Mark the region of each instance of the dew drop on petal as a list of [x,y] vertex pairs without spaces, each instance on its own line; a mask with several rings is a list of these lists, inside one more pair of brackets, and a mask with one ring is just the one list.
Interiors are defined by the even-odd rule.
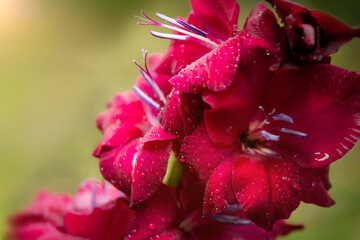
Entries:
[[154,230],[155,228],[155,224],[151,223],[150,223],[148,227],[150,230]]

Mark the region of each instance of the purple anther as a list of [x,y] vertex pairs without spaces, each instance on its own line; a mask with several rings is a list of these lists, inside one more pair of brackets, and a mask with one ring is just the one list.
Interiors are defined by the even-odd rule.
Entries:
[[142,69],[140,69],[140,72],[148,84],[152,89],[154,92],[160,99],[163,103],[166,103],[166,99],[163,92],[161,90],[154,80]]
[[185,35],[181,35],[171,34],[156,32],[151,30],[150,32],[153,36],[165,39],[176,40],[180,40],[184,41],[189,40],[189,37]]
[[231,204],[233,205],[228,205],[228,206],[225,210],[224,212],[235,212],[241,210],[243,210],[242,206],[239,204]]
[[158,111],[160,110],[160,104],[156,102],[150,97],[139,88],[135,85],[133,85],[132,88],[135,94],[145,103],[154,109]]
[[161,19],[174,25],[179,27],[183,27],[180,23],[176,22],[178,21],[165,15],[160,13],[155,13],[155,15]]
[[194,33],[202,36],[205,37],[209,34],[208,33],[200,29],[199,29],[196,27],[180,19],[175,19],[176,22],[182,26],[180,27],[183,27],[193,32]]
[[271,117],[275,120],[285,121],[293,124],[294,122],[294,120],[289,116],[283,113],[279,113],[281,114],[278,114]]
[[266,140],[277,141],[281,140],[280,139],[280,136],[279,135],[275,135],[268,132],[264,130],[261,130],[260,133]]
[[235,216],[226,215],[222,214],[215,214],[210,216],[215,219],[217,221],[221,223],[227,224],[238,225],[249,225],[253,223],[249,220],[245,219],[240,219],[239,217]]
[[284,128],[279,129],[278,131],[283,133],[289,135],[297,137],[304,138],[308,136],[308,134],[298,131],[290,129]]

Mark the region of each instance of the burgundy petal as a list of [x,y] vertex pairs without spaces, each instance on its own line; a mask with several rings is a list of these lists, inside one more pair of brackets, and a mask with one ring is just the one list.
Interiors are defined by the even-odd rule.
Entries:
[[324,167],[316,168],[300,168],[300,181],[302,200],[307,203],[312,203],[324,207],[329,207],[335,204],[335,202],[328,193],[327,191],[330,187],[329,179],[328,177],[329,165]]
[[181,182],[181,184],[178,189],[179,191],[179,199],[181,206],[183,210],[183,215],[186,216],[192,215],[194,212],[198,212],[201,216],[201,212],[200,209],[202,208],[203,204],[203,200],[204,192],[205,188],[200,184],[199,180],[195,178],[193,174],[186,168],[184,168],[183,171]]
[[226,40],[227,38],[231,37],[233,32],[237,27],[239,11],[239,7],[236,1],[234,0],[191,0],[190,3],[196,17],[203,23],[206,28],[204,30],[211,34],[213,36],[222,40]]
[[107,205],[100,208],[96,208],[89,214],[68,213],[64,219],[64,227],[66,232],[70,234],[75,236],[79,236],[88,239],[99,240],[103,240],[122,239],[125,235],[130,220],[134,213],[127,204],[124,199],[118,199],[115,203],[111,203]]
[[160,125],[156,125],[146,134],[142,140],[144,143],[141,149],[134,157],[132,163],[133,167],[132,178],[131,200],[130,205],[132,206],[136,205],[145,200],[159,188],[166,173],[167,165],[172,146],[172,141],[176,136],[164,131]]
[[169,132],[175,135],[180,135],[191,134],[194,129],[200,122],[202,118],[203,112],[203,103],[201,99],[200,95],[190,94],[180,92],[175,89],[173,89],[168,98],[168,103],[165,105],[160,114],[160,121],[164,129]]
[[132,91],[121,95],[119,94],[115,95],[114,99],[108,104],[108,110],[97,117],[97,124],[99,129],[103,131],[103,137],[94,151],[94,156],[99,157],[103,153],[115,147],[121,146],[136,138],[141,137],[150,127],[146,120],[145,114],[141,102],[137,96]]
[[[285,49],[286,45],[284,32],[282,28],[280,27],[276,18],[272,11],[266,7],[263,3],[258,3],[251,12],[245,23],[242,34],[244,39],[242,46],[243,46],[240,65],[243,71],[254,76],[259,76],[264,77],[264,74],[274,71],[279,68],[282,63],[285,59]],[[256,84],[256,86],[263,86],[260,84]]]
[[271,142],[271,148],[275,150],[285,158],[294,159],[303,167],[318,167],[327,165],[341,157],[352,148],[360,136],[360,75],[355,72],[350,71],[326,64],[315,64],[299,69],[285,70],[279,71],[269,83],[263,97],[263,105],[265,109],[276,109],[276,113],[283,113],[292,117],[295,124],[287,123],[280,121],[274,121],[269,125],[269,129],[282,129],[280,128],[292,129],[307,134],[304,138],[292,136],[275,131],[273,132],[280,135],[280,141],[276,142]]
[[136,206],[135,206],[134,210],[136,210],[130,222],[127,232],[126,239],[131,239],[135,240],[148,239],[157,235],[162,235],[163,240],[167,238],[164,236],[174,236],[174,239],[182,239],[183,235],[181,230],[178,227],[178,222],[179,210],[175,196],[174,192],[169,188],[163,186],[154,194],[147,200]]
[[300,5],[290,2],[282,0],[266,0],[272,4],[285,25],[289,43],[292,54],[299,57],[303,60],[307,60],[311,62],[326,62],[328,55],[337,51],[340,46],[349,41],[354,37],[360,37],[360,29],[354,29],[349,27],[340,21],[329,15],[318,11],[312,11]]
[[183,132],[183,122],[182,120],[180,111],[182,110],[180,106],[180,99],[181,93],[175,89],[173,88],[169,96],[168,97],[168,101],[167,103],[162,109],[159,116],[160,118],[160,122],[164,129],[169,132],[175,135],[178,135]]
[[205,185],[210,177],[218,166],[220,164],[228,158],[230,154],[234,151],[235,147],[229,148],[224,148],[220,146],[214,144],[207,135],[206,130],[204,124],[200,124],[194,131],[191,135],[185,137],[183,143],[181,147],[181,153],[182,159],[179,161],[183,161],[185,165],[189,167],[190,171],[193,171],[196,176]]
[[243,208],[247,217],[257,225],[267,230],[271,230],[276,220],[288,218],[293,210],[299,206],[301,200],[299,182],[299,169],[295,163],[277,159],[258,156],[253,156],[239,155],[234,163],[233,172],[233,179],[232,186],[237,199]]
[[235,142],[239,137],[241,132],[244,131],[247,126],[250,111],[247,84],[249,82],[240,80],[238,78],[247,78],[242,74],[238,74],[237,78],[234,83],[227,89],[221,92],[204,94],[203,101],[210,105],[211,109],[205,110],[204,113],[204,120],[207,132],[213,142],[222,146],[229,146]]
[[180,71],[177,75],[170,79],[170,83],[178,90],[189,93],[196,93],[200,91],[208,89],[212,91],[220,91],[226,89],[231,84],[234,79],[240,58],[240,52],[241,44],[239,35],[236,36],[231,38],[209,53],[199,59]]
[[328,14],[318,11],[311,11],[312,16],[315,18],[321,29],[323,34],[322,43],[321,43],[324,47],[324,54],[328,55],[337,52],[340,47],[355,37],[360,37],[360,28],[354,29],[348,26],[342,22]]
[[277,236],[283,236],[287,235],[291,232],[294,231],[301,230],[304,228],[303,225],[295,225],[289,224],[284,221],[277,221],[274,225],[272,230],[266,234],[271,238],[269,239],[276,239]]
[[228,200],[231,203],[236,203],[233,192],[232,187],[232,168],[233,162],[228,159],[228,160],[219,165],[214,171],[207,184],[205,193],[204,198],[204,202],[203,211],[204,215],[208,215],[221,212],[225,210],[228,206]]
[[213,221],[208,221],[199,226],[192,231],[192,236],[194,240],[212,239],[223,240],[243,239],[250,240],[273,240],[277,238],[277,236],[282,236],[286,235],[290,232],[296,230],[302,229],[302,226],[296,225],[290,225],[280,221],[274,224],[273,230],[267,233],[261,228],[256,226],[255,224],[247,225],[242,225],[222,224],[212,220]]
[[133,171],[132,161],[136,154],[142,146],[138,139],[132,141],[125,146],[116,148],[101,155],[99,164],[101,173],[106,180],[110,182],[118,189],[124,192],[127,196],[131,196],[132,171]]
[[[183,220],[190,223],[191,227],[186,225],[185,224],[184,228],[190,228],[189,231],[191,233],[192,239],[196,240],[209,239],[213,239],[230,240],[235,239],[258,240],[271,240],[275,239],[279,236],[283,236],[295,230],[302,229],[302,225],[292,225],[288,224],[283,221],[277,221],[274,225],[272,231],[268,232],[252,223],[246,218],[243,209],[239,208],[235,211],[229,211],[225,212],[205,218],[198,215],[194,218],[192,222],[187,219]],[[242,224],[222,223],[217,220],[221,216],[226,216],[235,218],[239,221],[249,222],[246,224]]]

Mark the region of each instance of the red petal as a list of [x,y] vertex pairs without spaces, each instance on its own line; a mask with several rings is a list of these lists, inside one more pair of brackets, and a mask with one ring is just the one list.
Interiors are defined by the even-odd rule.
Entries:
[[99,164],[101,173],[106,180],[110,182],[118,189],[124,192],[128,196],[132,195],[131,194],[132,170],[133,170],[132,162],[135,155],[143,145],[136,139],[124,146],[116,148],[101,155]]
[[239,155],[235,161],[233,169],[233,179],[232,186],[237,199],[244,209],[247,217],[257,225],[267,230],[271,230],[276,220],[288,218],[293,210],[297,208],[300,203],[299,170],[296,164],[278,159],[267,158],[258,156],[251,156]]
[[243,30],[252,37],[256,37],[257,38],[262,39],[273,45],[273,49],[280,46],[276,46],[281,40],[283,36],[282,30],[278,23],[276,18],[272,11],[266,7],[266,5],[262,3],[258,3],[252,10],[246,21]]
[[[97,206],[104,205],[114,201],[119,198],[124,198],[126,194],[124,194],[107,182],[103,181],[102,182],[96,179],[90,178],[83,181],[78,188],[74,197],[74,207],[73,207],[76,212],[91,212],[96,205]],[[94,185],[96,188],[94,193]],[[95,203],[94,207],[93,205]]]
[[179,200],[185,216],[191,215],[195,212],[201,213],[200,209],[202,208],[203,204],[203,202],[204,188],[196,178],[190,173],[188,169],[184,168],[183,171],[181,183],[179,190],[180,194],[179,195]]
[[[284,30],[280,27],[276,18],[272,11],[267,8],[263,3],[259,3],[254,7],[246,21],[242,33],[244,40],[242,45],[241,64],[242,71],[247,73],[251,79],[264,78],[266,79],[266,75],[279,68],[284,60],[286,53],[285,51],[286,45]],[[260,84],[256,84],[257,88]]]
[[250,111],[247,85],[248,81],[239,80],[238,78],[246,78],[240,73],[234,83],[230,87],[223,91],[218,93],[214,93],[204,94],[203,100],[210,105],[211,109],[204,111],[204,120],[207,132],[213,142],[222,146],[229,146],[235,142],[239,138],[240,134],[247,126]]
[[324,207],[329,207],[335,204],[335,202],[328,193],[327,191],[330,187],[329,179],[328,177],[329,165],[324,167],[316,168],[300,168],[300,180],[302,200],[307,203],[312,203]]
[[289,224],[284,221],[277,221],[274,225],[272,230],[266,234],[271,238],[269,239],[276,239],[277,236],[284,236],[289,234],[290,232],[298,230],[302,230],[304,228],[303,225],[293,225]]
[[223,240],[243,239],[250,240],[272,240],[279,236],[287,235],[290,231],[302,229],[302,226],[296,225],[291,225],[284,223],[280,221],[274,224],[274,229],[267,233],[263,229],[258,227],[254,224],[248,225],[242,225],[222,224],[212,220],[202,224],[192,231],[192,236],[194,240],[212,239]]
[[337,52],[340,47],[355,37],[360,37],[360,28],[353,29],[337,19],[325,13],[318,11],[311,11],[312,16],[314,17],[322,30],[323,34],[323,38],[324,54],[328,55]]
[[145,200],[159,188],[166,173],[167,165],[172,146],[172,141],[176,136],[164,131],[160,125],[157,125],[150,130],[144,137],[142,140],[144,143],[142,147],[132,160],[132,164],[134,168],[132,173],[131,206],[137,205]]
[[53,194],[45,191],[41,191],[37,196],[30,207],[23,214],[27,215],[31,215],[40,216],[57,226],[63,226],[63,216],[68,212],[72,210],[73,204],[73,199],[71,196],[63,194]]
[[32,240],[36,240],[40,239],[49,240],[82,240],[83,238],[72,236],[62,232],[55,226],[48,222],[40,222],[30,221],[32,222],[23,223],[20,225],[11,226],[14,228],[5,236],[5,239],[11,239]]
[[232,187],[232,168],[233,162],[228,159],[228,160],[219,165],[214,171],[207,184],[204,198],[204,202],[203,211],[204,215],[208,215],[221,212],[225,210],[228,206],[228,200],[231,203],[236,203],[233,192]]
[[128,206],[124,199],[120,199],[113,205],[101,208],[96,208],[89,214],[84,214],[70,213],[65,216],[64,223],[64,227],[66,231],[70,234],[75,236],[79,236],[88,239],[99,240],[103,240],[122,239],[125,235],[127,228],[131,218],[134,213]]
[[294,120],[294,124],[286,123],[279,121],[273,121],[268,128],[277,128],[282,127],[296,130],[308,134],[308,136],[304,138],[295,137],[280,133],[280,141],[276,142],[271,142],[271,148],[275,150],[285,158],[294,159],[303,167],[318,167],[327,165],[341,157],[352,148],[360,136],[360,75],[355,72],[350,71],[325,64],[314,64],[300,69],[286,70],[279,71],[270,82],[263,96],[263,106],[267,109],[271,109],[275,108],[277,113],[283,113],[291,116]]
[[267,0],[272,4],[282,20],[284,22],[288,37],[290,47],[293,54],[304,60],[315,61],[327,61],[326,59],[327,55],[336,52],[340,46],[351,40],[354,37],[360,37],[360,29],[352,29],[340,21],[329,15],[318,11],[312,11],[300,5],[291,2],[280,0]]
[[234,79],[240,58],[240,50],[241,46],[239,37],[240,35],[234,36],[236,37],[231,38],[209,53],[199,59],[180,71],[176,76],[170,79],[170,83],[178,90],[189,93],[196,93],[202,90],[208,89],[217,92],[226,89]]
[[193,130],[200,122],[202,118],[203,112],[203,103],[201,99],[200,95],[190,94],[180,92],[175,89],[173,89],[168,98],[168,102],[167,103],[162,110],[160,114],[160,120],[161,124],[165,130],[175,135],[180,135],[191,134]]
[[149,127],[149,123],[146,122],[145,114],[141,102],[135,94],[131,91],[121,95],[119,94],[115,95],[114,99],[108,104],[108,110],[97,117],[97,124],[99,129],[103,131],[103,136],[100,142],[97,146],[93,154],[98,158],[103,153],[115,147],[121,146],[136,138],[143,136],[144,132],[146,132]]
[[237,27],[239,11],[239,7],[235,0],[191,0],[190,3],[196,17],[204,24],[205,28],[204,30],[206,31],[216,38],[224,40],[232,36],[233,31],[238,28]]
[[[182,234],[181,230],[178,228],[178,224],[179,210],[175,196],[171,189],[163,186],[154,194],[146,201],[140,204],[135,207],[135,213],[131,220],[127,231],[127,235],[125,239],[135,239],[133,240],[151,239],[151,237],[155,237],[156,235],[181,236]],[[176,239],[183,239],[181,238],[173,238]]]
[[194,131],[191,135],[185,137],[183,143],[181,147],[181,154],[185,165],[189,167],[190,171],[193,171],[197,178],[205,184],[218,166],[220,164],[228,158],[230,154],[234,151],[234,147],[232,148],[223,148],[213,143],[208,136],[205,129],[204,124],[200,124]]

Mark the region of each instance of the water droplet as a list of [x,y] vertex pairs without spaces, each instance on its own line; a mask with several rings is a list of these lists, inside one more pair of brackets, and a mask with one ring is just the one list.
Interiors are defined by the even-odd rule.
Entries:
[[155,224],[151,223],[150,223],[148,227],[150,230],[154,230],[155,228]]

